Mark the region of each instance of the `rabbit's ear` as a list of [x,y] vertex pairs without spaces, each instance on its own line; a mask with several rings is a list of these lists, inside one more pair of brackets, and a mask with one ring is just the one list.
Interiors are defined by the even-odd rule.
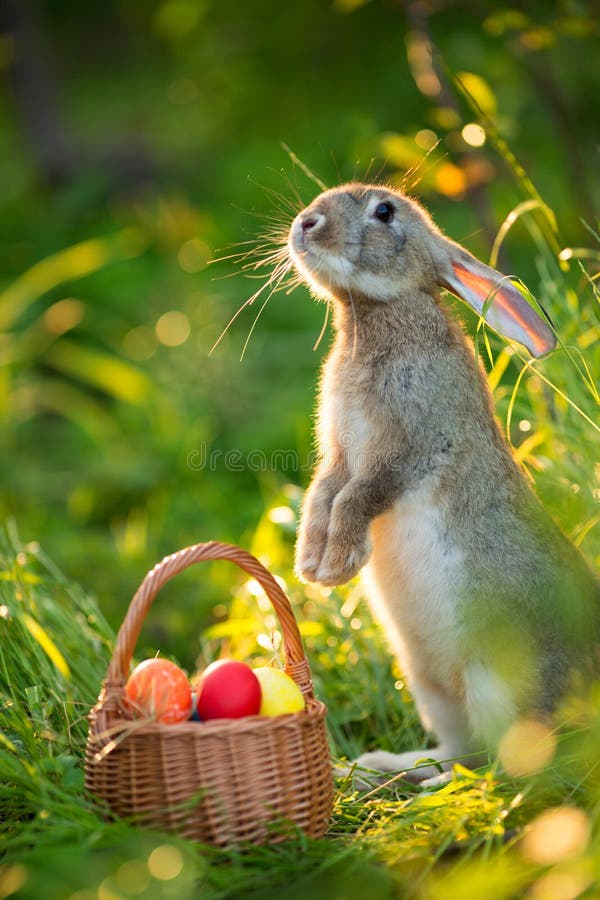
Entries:
[[463,248],[448,241],[451,248],[449,266],[445,266],[439,283],[470,305],[499,333],[524,345],[534,357],[539,357],[556,346],[556,338],[548,322],[532,308],[526,299],[507,277],[476,259]]

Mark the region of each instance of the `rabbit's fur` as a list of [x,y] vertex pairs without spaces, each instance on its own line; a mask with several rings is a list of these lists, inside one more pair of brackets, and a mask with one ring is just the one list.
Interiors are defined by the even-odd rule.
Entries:
[[[525,344],[537,356],[555,344],[551,330],[507,280],[444,237],[421,208],[406,196],[383,187],[349,184],[323,193],[293,221],[288,244],[294,265],[316,294],[333,303],[336,338],[322,371],[318,430],[321,460],[305,498],[296,551],[296,572],[306,581],[335,586],[347,582],[365,565],[369,600],[400,661],[424,724],[441,742],[437,748],[396,755],[380,751],[363,755],[358,764],[384,772],[411,768],[421,756],[441,761],[462,755],[474,762],[477,749],[497,747],[500,738],[519,717],[542,717],[554,709],[574,669],[592,665],[599,629],[600,587],[581,556],[546,515],[513,458],[496,421],[486,376],[459,324],[450,318],[438,295],[442,285],[477,307],[494,326]],[[412,773],[415,778],[429,777],[438,770],[430,766]]]

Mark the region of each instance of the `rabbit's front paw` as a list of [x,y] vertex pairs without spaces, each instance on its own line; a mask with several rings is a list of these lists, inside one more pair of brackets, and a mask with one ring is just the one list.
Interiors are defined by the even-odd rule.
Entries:
[[325,586],[335,586],[344,584],[356,576],[367,561],[371,552],[371,547],[366,537],[360,544],[346,544],[330,539],[328,543],[323,557],[317,570],[315,580]]
[[294,567],[295,574],[300,581],[307,583],[315,583],[317,580],[317,571],[319,566],[319,562],[318,558],[309,557],[306,559],[297,559]]
[[298,578],[304,582],[313,583],[317,581],[317,574],[323,555],[326,543],[326,535],[324,534],[320,540],[313,537],[310,539],[305,539],[299,538],[296,550],[295,568],[295,572]]

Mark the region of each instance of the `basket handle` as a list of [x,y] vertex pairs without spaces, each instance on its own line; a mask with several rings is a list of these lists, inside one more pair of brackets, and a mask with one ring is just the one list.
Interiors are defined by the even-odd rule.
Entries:
[[208,542],[190,546],[166,557],[147,574],[134,596],[117,635],[115,646],[104,683],[105,696],[122,693],[128,676],[133,653],[143,622],[158,591],[169,579],[193,564],[207,560],[226,559],[236,564],[259,582],[273,606],[282,629],[286,658],[285,671],[296,683],[306,698],[314,697],[310,669],[305,654],[298,626],[288,598],[272,575],[253,555],[236,546],[218,542]]

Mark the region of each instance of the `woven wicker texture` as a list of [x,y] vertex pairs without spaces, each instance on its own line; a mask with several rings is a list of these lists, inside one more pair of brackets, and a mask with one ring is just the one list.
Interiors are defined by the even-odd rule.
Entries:
[[[325,706],[314,698],[310,670],[292,609],[287,598],[271,574],[251,554],[231,545],[212,542],[189,547],[163,559],[145,578],[134,597],[121,627],[97,704],[91,712],[86,757],[86,788],[117,814],[144,825],[178,832],[186,837],[224,847],[246,842],[271,843],[282,840],[299,828],[312,838],[322,836],[328,824],[332,800],[332,775],[325,726]],[[272,603],[281,625],[286,657],[286,672],[296,681],[307,701],[304,712],[273,717],[254,716],[233,720],[214,720],[204,723],[188,722],[172,725],[131,719],[126,709],[124,691],[136,642],[146,615],[159,589],[172,577],[194,563],[212,559],[225,559],[235,563],[260,583]]]

